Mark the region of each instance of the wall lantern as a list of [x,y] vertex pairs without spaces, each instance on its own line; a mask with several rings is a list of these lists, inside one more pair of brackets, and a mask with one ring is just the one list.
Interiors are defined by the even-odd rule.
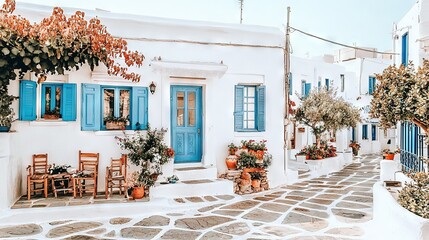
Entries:
[[156,86],[154,82],[152,81],[150,85],[149,86],[149,87],[151,94],[154,94],[156,89]]

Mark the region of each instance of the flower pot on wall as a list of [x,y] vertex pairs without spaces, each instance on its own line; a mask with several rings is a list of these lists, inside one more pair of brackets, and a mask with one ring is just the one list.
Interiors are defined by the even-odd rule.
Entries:
[[44,114],[43,118],[46,120],[57,120],[59,119],[59,115],[53,114]]
[[134,187],[132,193],[132,197],[135,199],[142,199],[144,197],[145,193],[145,188],[143,187]]
[[106,129],[109,130],[120,130],[125,129],[125,123],[123,122],[106,122]]
[[10,128],[11,127],[5,126],[0,126],[0,132],[9,132]]
[[228,169],[234,170],[236,169],[237,161],[237,156],[233,155],[228,156],[225,160],[226,164]]
[[385,160],[393,160],[395,155],[396,154],[386,154]]

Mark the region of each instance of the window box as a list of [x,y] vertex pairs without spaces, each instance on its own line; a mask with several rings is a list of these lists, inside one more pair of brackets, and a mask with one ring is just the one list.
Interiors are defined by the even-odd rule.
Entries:
[[44,117],[42,117],[46,120],[57,120],[61,117],[59,115],[53,114],[44,114]]
[[124,122],[120,122],[108,121],[110,122],[106,122],[106,129],[109,130],[124,130],[125,128],[125,124]]

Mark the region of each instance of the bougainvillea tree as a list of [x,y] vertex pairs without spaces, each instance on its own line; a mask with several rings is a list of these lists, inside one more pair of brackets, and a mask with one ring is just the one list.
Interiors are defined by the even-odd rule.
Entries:
[[144,55],[136,51],[129,50],[126,41],[112,36],[96,17],[86,21],[84,12],[78,11],[68,18],[60,7],[55,7],[51,16],[44,18],[40,23],[33,23],[21,16],[13,14],[15,7],[15,0],[6,0],[0,12],[0,105],[10,105],[13,98],[6,93],[10,80],[17,78],[16,69],[21,79],[27,71],[35,73],[41,80],[48,74],[62,74],[69,70],[77,70],[84,64],[88,64],[92,71],[100,62],[107,67],[109,74],[116,75],[132,81],[140,81],[140,75],[128,71],[128,67],[134,66],[138,67],[142,66]]
[[412,62],[407,66],[401,65],[400,67],[390,66],[384,70],[382,74],[377,75],[378,84],[373,94],[373,98],[371,104],[370,116],[374,118],[379,118],[380,125],[386,128],[394,127],[400,121],[410,121],[414,123],[428,134],[429,124],[429,60],[424,60],[422,65],[416,70]]
[[327,131],[336,131],[348,127],[355,127],[357,123],[361,121],[359,110],[346,101],[342,97],[337,97],[335,92],[331,90],[321,89],[319,91],[313,90],[305,97],[301,97],[301,105],[295,110],[294,115],[295,120],[310,127],[316,138],[316,144],[319,148],[322,134]]

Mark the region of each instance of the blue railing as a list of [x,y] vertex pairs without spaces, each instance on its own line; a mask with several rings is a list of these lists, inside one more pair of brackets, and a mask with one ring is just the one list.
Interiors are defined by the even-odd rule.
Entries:
[[403,150],[401,150],[401,153],[400,160],[404,171],[409,171],[420,172],[425,171],[425,161],[424,157],[420,156],[419,156],[416,154],[410,153]]

